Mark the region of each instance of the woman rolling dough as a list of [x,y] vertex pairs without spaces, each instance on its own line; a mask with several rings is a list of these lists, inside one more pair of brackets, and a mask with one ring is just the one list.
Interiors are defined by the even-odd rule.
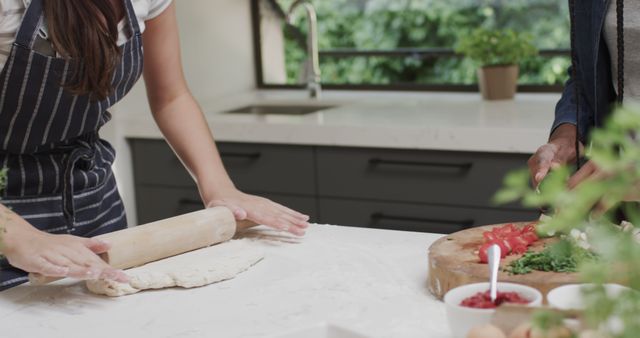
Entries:
[[128,224],[111,168],[115,154],[111,145],[99,137],[99,129],[111,119],[108,109],[128,93],[140,76],[144,76],[150,106],[156,121],[164,136],[196,180],[204,205],[229,207],[238,220],[249,220],[302,236],[309,217],[263,198],[246,194],[236,189],[226,173],[206,122],[183,77],[174,4],[169,0],[1,0],[0,5],[0,66],[4,67],[0,77],[0,167],[8,167],[8,184],[3,194],[0,209],[4,231],[1,250],[6,259],[0,262],[0,291],[27,281],[27,271],[54,277],[125,280],[127,276],[100,260],[96,255],[108,249],[108,244],[87,238],[125,228]]

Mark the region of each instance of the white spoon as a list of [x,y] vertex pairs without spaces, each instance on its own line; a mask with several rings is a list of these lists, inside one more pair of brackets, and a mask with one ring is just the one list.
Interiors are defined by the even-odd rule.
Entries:
[[489,247],[488,252],[488,262],[490,273],[490,293],[491,301],[495,303],[497,296],[497,287],[499,267],[500,266],[501,252],[500,246],[494,244]]

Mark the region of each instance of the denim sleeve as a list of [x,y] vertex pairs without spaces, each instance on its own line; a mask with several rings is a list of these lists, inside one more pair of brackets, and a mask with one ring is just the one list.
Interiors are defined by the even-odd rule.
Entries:
[[[556,106],[555,113],[555,117],[551,131],[552,134],[558,126],[567,123],[575,125],[577,124],[577,115],[579,115],[580,125],[579,127],[581,138],[584,138],[588,130],[588,126],[592,125],[593,116],[591,115],[588,103],[584,96],[584,91],[581,91],[579,99],[580,101],[579,107],[580,111],[576,113],[575,86],[575,81],[571,76],[570,79],[566,82],[562,96]],[[571,69],[569,69],[569,74],[571,74]]]

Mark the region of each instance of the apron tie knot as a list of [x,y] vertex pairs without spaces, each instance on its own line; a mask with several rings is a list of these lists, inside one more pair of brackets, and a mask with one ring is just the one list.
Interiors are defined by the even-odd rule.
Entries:
[[96,143],[98,139],[97,133],[89,133],[77,139],[76,146],[72,147],[72,150],[63,162],[64,170],[63,174],[62,197],[63,212],[67,222],[67,226],[71,229],[75,223],[75,218],[74,197],[75,193],[74,188],[74,170],[78,169],[85,171],[91,170],[95,165],[95,155]]

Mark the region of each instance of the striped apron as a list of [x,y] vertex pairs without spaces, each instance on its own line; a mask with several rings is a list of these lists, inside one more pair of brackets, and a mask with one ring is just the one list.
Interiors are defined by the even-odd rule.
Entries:
[[[8,167],[8,184],[0,201],[38,229],[55,234],[67,234],[88,237],[126,228],[126,217],[111,168],[116,153],[109,143],[99,138],[98,131],[112,117],[107,110],[129,92],[142,73],[143,61],[140,28],[130,0],[123,0],[131,35],[129,41],[121,47],[122,55],[121,61],[113,77],[113,93],[103,101],[93,100],[87,95],[75,96],[61,86],[71,75],[74,60],[67,60],[43,53],[38,45],[45,45],[50,49],[50,44],[39,35],[43,21],[42,0],[32,0],[27,10],[8,59],[0,75],[0,166]],[[5,259],[0,264],[0,291],[28,280],[25,272],[10,266]]]

